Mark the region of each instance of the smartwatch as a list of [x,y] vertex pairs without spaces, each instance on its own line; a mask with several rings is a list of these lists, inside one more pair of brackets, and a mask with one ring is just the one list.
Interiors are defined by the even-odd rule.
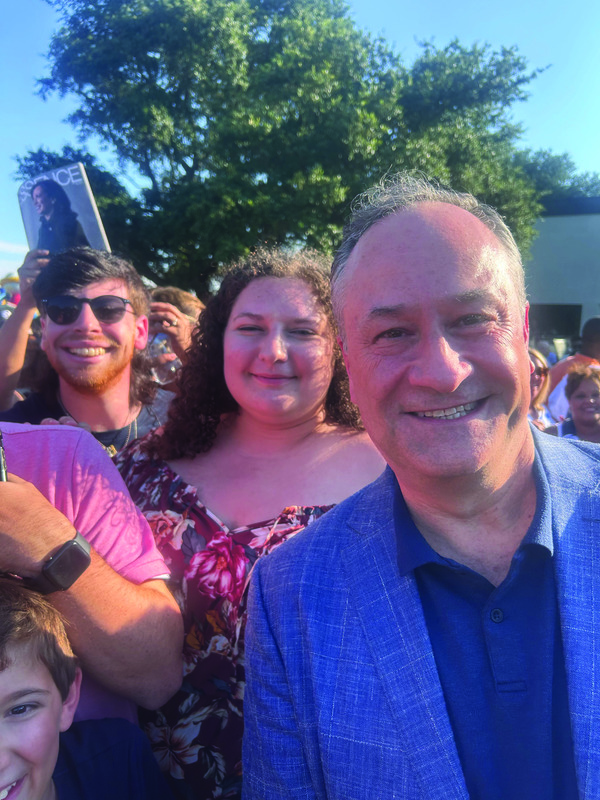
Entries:
[[80,533],[76,532],[75,537],[64,544],[44,563],[40,575],[35,578],[25,580],[26,584],[31,588],[44,594],[68,590],[89,566],[91,562],[90,551],[90,545]]

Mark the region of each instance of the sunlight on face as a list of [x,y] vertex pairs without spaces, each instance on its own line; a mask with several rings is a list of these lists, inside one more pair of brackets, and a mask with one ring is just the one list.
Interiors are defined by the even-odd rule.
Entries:
[[224,335],[224,375],[229,390],[239,406],[241,414],[277,424],[293,424],[322,414],[327,393],[333,374],[333,336],[326,316],[308,285],[299,279],[267,277],[254,280],[241,292],[232,309]]
[[0,792],[8,792],[7,797],[17,796],[33,800],[54,800],[55,794],[52,777],[59,751],[59,734],[70,726],[75,711],[78,695],[78,681],[71,687],[71,691],[64,703],[48,669],[31,652],[26,645],[18,645],[8,649],[10,663],[0,674]]
[[348,261],[343,315],[346,334],[343,348],[352,394],[368,433],[397,473],[409,480],[416,476],[461,476],[494,466],[508,454],[516,455],[528,436],[527,414],[530,397],[530,364],[527,349],[528,332],[526,315],[510,275],[505,254],[492,233],[473,215],[455,206],[442,203],[423,204],[387,217],[370,228],[354,249]]
[[[88,304],[84,304],[78,318],[70,325],[59,325],[46,317],[42,317],[42,346],[52,366],[64,382],[79,389],[100,393],[120,381],[128,387],[131,361],[136,350],[141,350],[147,345],[148,319],[143,315],[136,317],[129,305],[123,318],[117,322],[109,324],[99,322]],[[130,299],[126,284],[120,280],[109,279],[92,283],[72,293],[76,297],[91,298],[109,295]]]
[[579,386],[571,396],[569,402],[573,420],[575,424],[576,428],[586,429],[600,427],[600,385],[598,381],[592,378],[587,378],[582,380]]

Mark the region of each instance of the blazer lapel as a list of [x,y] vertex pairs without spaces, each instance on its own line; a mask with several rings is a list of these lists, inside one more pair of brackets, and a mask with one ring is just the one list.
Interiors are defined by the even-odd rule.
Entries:
[[600,784],[600,649],[597,642],[600,632],[600,501],[588,491],[581,492],[574,498],[575,487],[560,487],[553,499],[553,525],[558,546],[556,550],[556,581],[569,695],[569,701],[577,777],[582,800],[597,797]]
[[415,580],[412,576],[400,578],[396,562],[396,545],[393,521],[393,503],[395,479],[389,468],[378,481],[380,491],[357,505],[349,521],[352,531],[342,555],[342,562],[348,581],[351,596],[390,708],[391,717],[397,727],[400,746],[414,765],[414,773],[422,782],[423,797],[433,800],[469,800],[449,720]]
[[555,552],[555,573],[569,696],[569,701],[576,770],[581,800],[597,799],[600,783],[600,581],[600,487],[595,483],[598,472],[590,469],[592,463],[583,460],[575,444],[571,450],[542,440],[542,445],[538,447],[546,472],[552,498],[552,521]]

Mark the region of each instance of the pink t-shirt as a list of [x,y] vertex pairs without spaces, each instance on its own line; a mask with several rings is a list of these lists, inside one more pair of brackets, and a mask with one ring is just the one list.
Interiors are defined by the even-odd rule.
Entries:
[[[64,426],[32,426],[2,422],[0,426],[3,433],[8,471],[33,484],[74,526],[115,571],[133,583],[168,577],[169,571],[155,544],[153,535],[142,514],[137,510],[121,477],[104,450],[89,433],[79,428]],[[76,716],[77,720],[117,716],[135,720],[135,707],[133,703],[105,689],[84,673],[81,697]]]

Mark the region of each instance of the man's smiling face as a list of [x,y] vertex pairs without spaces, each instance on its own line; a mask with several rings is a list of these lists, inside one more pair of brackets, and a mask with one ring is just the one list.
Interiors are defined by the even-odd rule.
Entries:
[[[127,306],[126,312],[118,322],[108,324],[99,322],[88,304],[83,304],[80,314],[74,322],[68,325],[59,325],[46,317],[42,317],[42,346],[51,364],[63,381],[79,390],[100,393],[120,380],[129,381],[131,360],[136,349],[143,349],[147,341],[148,321],[146,316],[136,316],[131,307]],[[126,284],[120,280],[109,279],[92,283],[82,289],[69,293],[77,297],[90,299],[106,295],[110,295],[130,299]]]
[[447,203],[423,203],[381,220],[365,233],[352,252],[336,292],[341,291],[345,340],[342,345],[350,380],[352,397],[359,407],[367,431],[397,475],[439,477],[471,474],[506,456],[516,456],[528,431],[526,418],[529,401],[530,364],[528,359],[526,310],[521,308],[503,248],[491,231],[470,213]]

